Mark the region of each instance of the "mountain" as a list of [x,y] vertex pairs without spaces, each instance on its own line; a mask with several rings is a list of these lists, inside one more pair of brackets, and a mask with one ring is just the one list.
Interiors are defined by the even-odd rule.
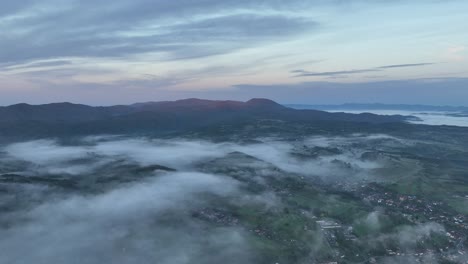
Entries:
[[216,125],[236,124],[261,120],[276,120],[288,122],[315,122],[320,121],[333,122],[391,123],[405,121],[408,117],[400,116],[382,116],[371,114],[361,114],[331,113],[315,110],[298,110],[287,107],[267,99],[255,98],[246,102],[192,99],[173,101],[151,102],[103,107],[96,107],[78,104],[66,103],[57,103],[40,105],[18,104],[0,108],[0,136],[40,135],[73,134],[124,133],[167,132],[194,130]]
[[81,122],[105,118],[112,116],[131,113],[131,109],[126,106],[96,107],[78,104],[66,103],[56,103],[40,105],[31,105],[22,103],[20,104],[13,105],[6,107],[0,107],[0,122],[38,121],[49,122]]

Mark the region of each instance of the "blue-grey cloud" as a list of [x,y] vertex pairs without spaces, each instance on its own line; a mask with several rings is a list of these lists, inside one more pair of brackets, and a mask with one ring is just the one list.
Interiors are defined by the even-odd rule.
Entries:
[[329,76],[329,77],[341,75],[346,75],[363,73],[379,71],[378,69],[361,69],[357,70],[349,70],[339,71],[319,72],[310,72],[302,70],[296,70],[291,72],[293,73],[297,73],[299,74],[295,76],[297,77],[301,77],[316,76]]
[[177,1],[121,0],[113,1],[111,5],[106,2],[86,1],[74,1],[64,6],[60,1],[47,0],[45,1],[31,1],[27,4],[11,4],[9,0],[0,2],[0,32],[0,63],[10,63],[69,57],[121,57],[146,53],[161,53],[165,59],[193,58],[225,53],[242,48],[277,41],[312,30],[317,26],[316,22],[284,14],[273,14],[275,10],[291,10],[302,5],[301,1],[295,0],[287,4],[276,1],[225,1],[205,0],[195,1],[185,0]]
[[11,63],[2,65],[0,63],[0,70],[5,71],[25,70],[26,69],[38,69],[50,67],[56,67],[61,66],[72,65],[73,63],[72,61],[66,60],[58,60],[54,61],[40,61],[22,64]]
[[35,1],[31,0],[25,0],[21,1],[2,1],[2,3],[0,3],[0,16],[4,16],[6,15],[13,14],[27,7],[33,3]]
[[414,67],[419,67],[432,65],[436,63],[413,63],[411,64],[402,64],[388,65],[380,66],[372,68],[365,69],[347,70],[339,71],[317,72],[310,72],[302,69],[298,70],[291,71],[291,73],[297,74],[293,77],[306,77],[315,76],[338,77],[343,77],[348,75],[365,73],[383,71],[389,69],[401,68]]
[[400,68],[413,67],[426,66],[436,64],[434,63],[414,63],[412,64],[405,64],[387,65],[378,67],[379,69],[383,69]]

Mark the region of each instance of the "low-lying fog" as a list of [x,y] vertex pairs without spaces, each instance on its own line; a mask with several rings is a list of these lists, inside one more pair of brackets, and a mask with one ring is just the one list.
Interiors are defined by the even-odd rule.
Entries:
[[[383,135],[355,135],[351,137],[314,137],[291,142],[270,138],[247,144],[230,142],[220,143],[181,139],[164,140],[141,138],[109,137],[90,137],[65,142],[49,139],[15,143],[0,147],[0,176],[14,178],[0,183],[0,263],[69,263],[165,263],[169,264],[190,263],[254,263],[255,252],[250,248],[248,231],[240,225],[216,226],[193,218],[193,212],[210,206],[215,201],[221,201],[238,206],[254,203],[263,208],[281,206],[281,201],[271,192],[267,191],[257,194],[246,193],[246,185],[250,179],[261,184],[269,177],[282,177],[285,173],[313,181],[320,180],[324,182],[374,180],[373,171],[385,167],[390,161],[374,156],[369,157],[368,145],[382,144],[389,147],[413,143]],[[68,188],[68,180],[78,183],[74,188]],[[228,167],[236,171],[223,173],[223,167]],[[60,180],[58,184],[49,184],[48,179]],[[136,175],[128,175],[128,170],[134,171]],[[419,232],[416,228],[410,232]]]
[[339,169],[344,165],[348,165],[361,172],[365,172],[365,170],[379,167],[379,162],[360,159],[365,150],[349,147],[365,138],[371,140],[392,139],[391,144],[402,144],[398,139],[383,135],[377,135],[366,137],[357,135],[353,138],[339,138],[311,137],[302,141],[288,142],[272,139],[261,139],[255,144],[218,143],[180,139],[166,140],[153,140],[142,138],[115,138],[87,137],[76,143],[64,145],[54,140],[41,140],[24,142],[7,145],[3,149],[3,160],[20,161],[24,162],[23,166],[18,167],[20,173],[27,175],[40,173],[77,175],[91,172],[97,167],[122,159],[127,161],[136,163],[141,166],[160,165],[175,169],[179,171],[191,171],[196,170],[197,164],[238,152],[243,153],[263,162],[269,163],[278,168],[287,172],[308,175],[328,175],[331,169]]

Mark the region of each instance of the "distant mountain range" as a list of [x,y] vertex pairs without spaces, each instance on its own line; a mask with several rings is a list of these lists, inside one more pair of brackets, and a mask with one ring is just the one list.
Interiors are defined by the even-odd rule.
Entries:
[[290,107],[296,109],[303,109],[328,110],[395,110],[418,111],[439,111],[446,112],[444,111],[453,112],[461,112],[468,113],[468,107],[460,106],[441,106],[421,105],[399,104],[382,104],[378,103],[372,104],[359,104],[347,103],[349,104],[331,105],[318,105],[296,104],[288,104],[284,106]]
[[184,131],[198,129],[211,126],[227,124],[231,125],[259,120],[278,120],[288,122],[303,122],[307,123],[320,121],[329,122],[344,122],[383,123],[404,122],[408,117],[398,115],[390,116],[381,116],[373,114],[360,114],[332,113],[316,110],[299,110],[287,107],[267,99],[253,99],[246,102],[234,101],[218,101],[195,99],[186,99],[175,101],[152,102],[102,107],[96,107],[78,104],[66,103],[57,103],[40,105],[18,104],[0,108],[0,136],[37,135],[74,134],[121,133],[139,133],[151,131]]

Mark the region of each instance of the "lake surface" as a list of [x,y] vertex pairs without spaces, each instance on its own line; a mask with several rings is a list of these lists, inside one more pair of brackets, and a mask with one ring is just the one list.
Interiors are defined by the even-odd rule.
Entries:
[[417,117],[422,120],[418,121],[409,121],[416,124],[439,125],[446,125],[468,127],[468,114],[459,112],[437,111],[419,111],[397,110],[325,110],[331,112],[338,112],[353,113],[357,114],[362,113],[372,113],[382,115],[409,115]]

